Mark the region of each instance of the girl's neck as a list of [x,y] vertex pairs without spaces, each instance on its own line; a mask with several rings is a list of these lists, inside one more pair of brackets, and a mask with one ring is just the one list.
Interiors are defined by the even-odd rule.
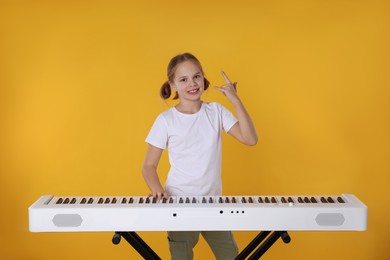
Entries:
[[185,102],[181,101],[174,107],[180,112],[186,114],[193,114],[198,112],[201,108],[203,102],[200,100],[198,101],[191,102],[193,101]]

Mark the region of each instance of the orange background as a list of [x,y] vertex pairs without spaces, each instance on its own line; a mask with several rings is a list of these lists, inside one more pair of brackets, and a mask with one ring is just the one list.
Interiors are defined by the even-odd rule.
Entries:
[[[149,193],[141,174],[141,167],[146,148],[144,140],[156,116],[175,102],[163,102],[158,95],[159,87],[166,79],[166,66],[172,56],[189,50],[199,58],[212,85],[224,84],[219,71],[224,70],[231,79],[238,82],[238,90],[257,127],[260,139],[256,147],[246,147],[224,135],[223,158],[224,195],[318,195],[352,193],[369,206],[369,230],[364,232],[291,232],[292,242],[286,245],[279,240],[266,255],[265,259],[390,259],[389,211],[390,129],[389,47],[390,1],[247,1],[174,1],[0,1],[0,172],[2,207],[0,216],[2,259],[139,259],[137,254],[125,241],[116,247],[111,243],[112,233],[29,233],[27,208],[43,194],[82,196],[93,195],[143,195]],[[142,236],[163,259],[169,258],[165,232],[140,232]],[[231,108],[224,96],[211,87],[204,96],[205,101],[217,101]],[[213,259],[211,252],[202,239],[194,252],[198,259]],[[252,232],[235,232],[240,250],[258,233]],[[164,179],[169,166],[165,152],[159,170]]]

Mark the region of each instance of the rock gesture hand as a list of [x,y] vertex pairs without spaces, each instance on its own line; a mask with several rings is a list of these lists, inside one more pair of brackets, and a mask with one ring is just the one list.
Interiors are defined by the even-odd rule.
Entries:
[[221,73],[226,82],[226,84],[222,86],[218,87],[219,86],[215,86],[215,90],[216,89],[224,94],[228,99],[231,102],[235,101],[238,98],[236,86],[237,86],[237,82],[232,83],[223,70]]

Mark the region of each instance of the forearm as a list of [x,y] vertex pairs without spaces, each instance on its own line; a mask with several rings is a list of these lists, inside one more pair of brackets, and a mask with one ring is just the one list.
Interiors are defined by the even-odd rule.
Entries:
[[234,108],[238,121],[240,131],[242,140],[245,144],[250,145],[254,145],[257,143],[258,139],[257,133],[255,127],[251,118],[244,105],[241,100],[237,97],[233,99],[232,98],[231,102]]
[[151,196],[152,196],[159,199],[168,197],[168,195],[164,190],[159,179],[157,172],[157,167],[162,153],[162,149],[157,148],[152,145],[148,145],[148,147],[145,158],[142,168],[142,171],[144,179],[151,192]]
[[248,112],[246,110],[242,102],[238,96],[236,88],[238,82],[232,83],[225,73],[222,70],[222,74],[227,84],[220,87],[214,87],[223,93],[233,105],[238,121],[237,125],[233,126],[229,131],[229,133],[241,142],[247,145],[255,145],[258,140],[257,134],[253,123]]
[[155,167],[151,166],[144,166],[142,170],[143,176],[146,183],[152,193],[163,192],[164,192],[164,188],[162,186],[160,181]]

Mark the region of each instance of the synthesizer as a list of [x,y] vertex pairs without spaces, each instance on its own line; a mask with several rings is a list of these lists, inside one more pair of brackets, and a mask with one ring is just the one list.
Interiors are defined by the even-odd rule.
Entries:
[[367,206],[352,194],[340,194],[342,195],[300,196],[173,196],[167,199],[157,200],[151,197],[145,196],[62,196],[44,195],[29,207],[29,228],[31,232],[81,232],[138,231],[217,231],[225,230],[238,231],[278,230],[301,231],[363,231],[367,229],[367,219],[368,211]]

